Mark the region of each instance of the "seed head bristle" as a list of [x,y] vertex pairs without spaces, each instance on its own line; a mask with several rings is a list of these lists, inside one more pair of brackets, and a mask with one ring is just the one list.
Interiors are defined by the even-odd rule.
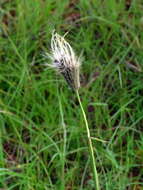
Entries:
[[76,57],[74,52],[72,48],[67,41],[63,37],[58,34],[54,32],[52,33],[51,44],[51,56],[53,64],[52,67],[53,67],[61,73],[64,77],[67,82],[71,88],[76,89],[78,89],[80,86],[79,74],[80,64],[80,60]]

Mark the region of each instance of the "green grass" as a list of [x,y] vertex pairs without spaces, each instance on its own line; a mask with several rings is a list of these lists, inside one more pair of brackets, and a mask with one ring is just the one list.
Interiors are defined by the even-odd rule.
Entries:
[[125,1],[106,0],[102,1],[98,0],[76,0],[74,5],[70,4],[68,0],[57,1],[55,0],[18,0],[8,1],[2,0],[0,3],[0,35],[0,188],[8,190],[89,190],[94,189],[94,185],[92,171],[90,167],[88,147],[84,123],[76,95],[68,87],[62,77],[55,74],[54,71],[44,66],[45,61],[42,55],[45,51],[50,51],[50,43],[51,33],[54,28],[62,36],[65,32],[69,31],[66,37],[79,56],[82,51],[83,61],[81,73],[82,86],[80,90],[80,94],[84,108],[87,116],[92,137],[95,137],[107,141],[107,144],[93,139],[93,144],[95,148],[95,154],[101,189],[108,190],[142,190],[143,184],[143,87],[143,15],[142,17],[143,4],[141,0]]

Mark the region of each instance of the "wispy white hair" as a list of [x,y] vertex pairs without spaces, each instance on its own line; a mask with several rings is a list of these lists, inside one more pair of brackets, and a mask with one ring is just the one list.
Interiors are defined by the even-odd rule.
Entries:
[[78,89],[80,86],[79,73],[80,66],[80,62],[79,58],[76,57],[74,52],[69,43],[63,37],[58,34],[54,32],[52,33],[51,44],[51,54],[50,56],[52,60],[52,64],[51,66],[53,67],[61,73],[64,77],[67,82],[71,88],[76,89]]

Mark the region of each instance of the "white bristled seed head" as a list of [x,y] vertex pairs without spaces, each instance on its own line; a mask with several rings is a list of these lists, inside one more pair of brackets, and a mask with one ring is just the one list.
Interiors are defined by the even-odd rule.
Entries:
[[52,33],[51,44],[51,53],[50,57],[52,60],[52,64],[51,66],[57,70],[62,74],[69,85],[72,88],[76,90],[80,87],[79,73],[80,65],[80,60],[76,57],[74,52],[73,50],[67,41],[61,36],[54,32]]

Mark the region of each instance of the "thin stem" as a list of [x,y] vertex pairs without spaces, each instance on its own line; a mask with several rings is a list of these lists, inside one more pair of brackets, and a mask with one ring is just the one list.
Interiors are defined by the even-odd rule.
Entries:
[[93,166],[93,172],[95,184],[96,188],[94,189],[99,190],[100,190],[100,188],[99,183],[97,170],[96,165],[94,154],[93,147],[91,139],[90,132],[86,116],[85,112],[82,105],[78,90],[76,90],[76,93],[80,106],[83,116],[86,128],[87,135],[89,146],[89,150],[91,158],[92,168]]

